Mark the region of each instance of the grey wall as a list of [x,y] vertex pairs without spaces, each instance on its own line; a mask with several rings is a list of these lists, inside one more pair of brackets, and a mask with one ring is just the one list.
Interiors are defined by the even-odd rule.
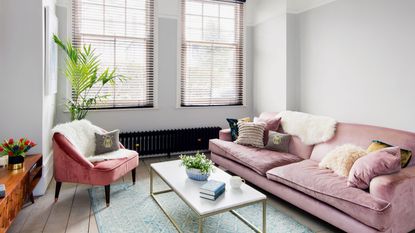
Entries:
[[1,111],[0,118],[0,140],[11,137],[15,138],[26,137],[34,141],[38,144],[35,148],[31,149],[29,153],[42,153],[44,169],[42,173],[42,178],[34,191],[34,195],[42,195],[45,191],[53,173],[52,169],[53,161],[50,156],[51,152],[51,145],[50,130],[53,126],[55,111],[55,95],[44,95],[44,47],[43,14],[44,6],[49,5],[53,14],[54,6],[54,0],[37,1],[15,0],[1,0],[0,5],[0,97],[5,108]]
[[301,84],[300,80],[301,76],[300,50],[299,24],[298,15],[294,14],[287,14],[287,41],[287,58],[287,81],[286,85],[287,99],[286,108],[290,110],[300,110],[301,89]]
[[[158,73],[156,90],[158,95],[157,108],[151,109],[115,110],[91,111],[87,117],[90,121],[107,129],[119,129],[123,131],[162,129],[189,127],[214,126],[227,127],[226,117],[237,117],[252,116],[252,77],[251,44],[251,28],[247,28],[246,59],[245,102],[245,106],[219,107],[177,108],[177,97],[179,94],[177,74],[180,52],[178,49],[178,28],[177,11],[170,9],[159,8],[159,12],[166,12],[162,16],[158,18],[158,62],[157,67]],[[57,113],[58,123],[69,121],[69,114],[64,111],[64,99],[68,93],[67,89],[68,87],[64,77],[59,77],[59,95],[58,99],[59,103]],[[58,16],[60,20],[60,33],[62,38],[70,38],[70,34],[69,21],[67,9],[60,7],[58,10]]]
[[332,116],[342,121],[365,123],[415,131],[415,109],[413,105],[415,97],[415,70],[414,66],[415,58],[415,0],[402,0],[398,1],[388,0],[341,0],[304,13],[300,15],[301,59],[301,111]]
[[20,138],[24,135],[40,144],[30,152],[41,152],[42,146],[42,122],[43,80],[43,56],[42,3],[38,1],[14,0],[1,0],[0,11],[0,98],[2,101],[2,108],[0,116],[0,140],[10,137]]

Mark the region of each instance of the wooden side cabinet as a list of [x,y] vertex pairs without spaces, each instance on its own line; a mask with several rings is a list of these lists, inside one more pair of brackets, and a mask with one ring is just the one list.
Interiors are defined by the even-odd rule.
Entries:
[[28,199],[34,204],[34,200],[32,192],[42,176],[42,155],[38,154],[34,155],[28,155],[25,159],[23,168],[19,170],[9,170],[7,168],[0,168],[0,183],[5,184],[6,190],[6,194],[4,198],[0,198],[0,233],[6,232],[9,227],[23,206],[23,205]]

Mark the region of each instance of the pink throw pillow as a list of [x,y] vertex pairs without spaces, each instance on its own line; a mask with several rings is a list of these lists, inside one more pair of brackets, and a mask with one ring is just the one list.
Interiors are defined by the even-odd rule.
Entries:
[[281,120],[281,117],[278,117],[274,116],[276,117],[264,118],[259,117],[254,117],[254,121],[255,123],[262,122],[266,123],[265,127],[263,141],[265,146],[268,142],[269,135],[269,131],[277,131],[279,128]]
[[350,171],[348,178],[347,185],[350,187],[354,187],[362,189],[366,189],[369,188],[370,181],[375,177],[382,175],[386,175],[400,171],[401,167],[400,163],[401,159],[400,148],[398,147],[389,147],[376,151],[372,152],[358,159],[353,165]]

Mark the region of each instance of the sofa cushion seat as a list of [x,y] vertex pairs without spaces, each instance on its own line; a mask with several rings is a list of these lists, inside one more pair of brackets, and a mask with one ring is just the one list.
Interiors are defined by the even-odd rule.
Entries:
[[305,160],[300,162],[280,167],[275,168],[267,172],[267,178],[284,184],[292,188],[302,192],[332,206],[340,210],[363,223],[379,230],[383,231],[389,228],[391,224],[391,204],[375,197],[363,190],[347,186],[347,178],[338,176],[329,169],[319,169],[318,162],[311,160]]
[[[127,158],[117,159],[105,161],[94,163],[94,168],[90,170],[87,177],[88,181],[87,183],[92,183],[96,185],[107,185],[117,180],[128,172],[137,167],[139,163],[138,155],[136,152],[130,154]],[[79,183],[85,183],[84,181]]]
[[267,171],[275,167],[281,166],[300,161],[303,159],[299,157],[288,153],[284,153],[262,149],[239,145],[235,143],[227,141],[216,139],[211,139],[209,145],[209,149],[214,153],[241,164],[253,170],[259,174],[265,177]]
[[[134,161],[138,155],[139,154],[135,151],[123,149],[121,149],[117,151],[120,155],[126,156],[125,158],[121,158],[108,160],[98,162],[94,162],[94,168],[92,169],[107,171],[113,170],[121,166],[127,162],[128,163]],[[115,152],[109,152],[111,153],[106,153],[109,154],[114,153],[115,155]]]

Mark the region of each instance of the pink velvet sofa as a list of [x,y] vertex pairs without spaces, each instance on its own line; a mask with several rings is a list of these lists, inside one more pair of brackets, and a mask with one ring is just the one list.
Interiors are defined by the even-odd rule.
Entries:
[[[338,123],[335,136],[328,142],[310,146],[303,144],[299,138],[293,137],[289,146],[289,153],[283,153],[239,145],[231,142],[230,130],[222,130],[218,139],[210,140],[209,148],[211,152],[211,158],[216,164],[241,177],[274,195],[306,211],[347,232],[407,232],[415,229],[415,165],[415,158],[411,160],[409,165],[398,173],[376,177],[371,181],[369,190],[347,187],[347,178],[336,176],[331,170],[318,168],[318,164],[327,153],[337,146],[347,143],[351,143],[366,148],[374,139],[383,141],[415,152],[415,133],[373,126],[344,123]],[[262,113],[261,118],[273,117],[276,113]]]

